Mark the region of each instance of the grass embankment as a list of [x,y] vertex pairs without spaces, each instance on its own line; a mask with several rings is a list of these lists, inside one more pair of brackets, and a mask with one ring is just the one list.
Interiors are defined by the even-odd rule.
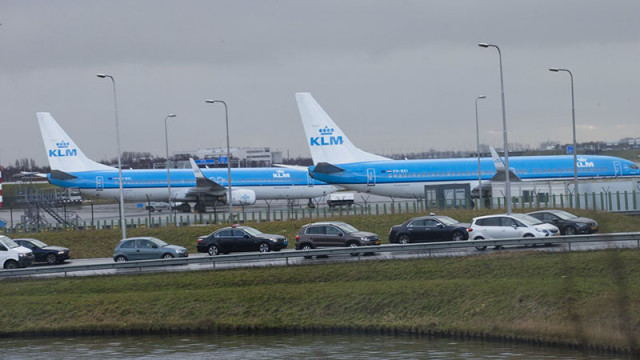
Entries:
[[420,334],[456,334],[475,337],[495,336],[512,339],[630,349],[636,349],[640,323],[640,251],[635,249],[574,253],[506,253],[472,257],[385,261],[376,261],[269,268],[261,268],[122,276],[0,281],[0,336],[27,334],[86,334],[245,331],[330,331],[410,332]]
[[[113,255],[113,250],[121,237],[121,230],[112,230],[88,231],[68,231],[46,232],[34,234],[8,234],[13,238],[33,236],[51,245],[65,246],[71,249],[71,254],[73,258],[109,257]],[[138,229],[127,229],[127,236],[154,236],[164,240],[169,243],[184,246],[192,253],[196,252],[197,237],[208,234],[226,225],[205,225],[201,226],[173,227]],[[403,213],[392,215],[362,216],[345,216],[334,220],[342,220],[351,224],[360,230],[373,232],[379,234],[383,243],[388,243],[388,233],[391,226],[399,224],[413,217],[421,215],[414,213]],[[601,212],[581,210],[574,213],[595,219],[599,224],[601,233],[640,231],[640,222],[637,217]],[[293,248],[295,241],[295,236],[301,226],[312,221],[308,219],[300,220],[255,223],[249,221],[247,225],[252,226],[266,233],[272,233],[286,236],[290,243],[289,248]],[[481,211],[467,210],[448,210],[437,213],[450,216],[462,222],[470,223],[473,217],[504,211],[500,210],[485,210]]]

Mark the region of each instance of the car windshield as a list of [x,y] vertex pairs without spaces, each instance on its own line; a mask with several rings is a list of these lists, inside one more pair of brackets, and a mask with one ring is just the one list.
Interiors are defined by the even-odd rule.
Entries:
[[150,238],[148,239],[155,243],[159,246],[163,247],[168,245],[167,243],[159,239],[155,238]]
[[246,228],[243,229],[243,230],[253,236],[258,236],[262,234],[262,232],[254,228],[248,227]]
[[11,239],[5,236],[0,236],[0,244],[2,244],[8,249],[12,249],[20,246]]
[[553,212],[553,214],[564,220],[568,220],[577,218],[579,217],[575,215],[565,211],[560,210],[558,211]]
[[358,230],[354,227],[348,224],[344,223],[340,223],[338,224],[334,224],[346,233],[348,234],[349,233],[358,232]]
[[31,240],[31,242],[38,247],[43,248],[49,245],[39,240],[35,239]]
[[540,220],[533,217],[529,215],[523,214],[512,214],[512,216],[526,225],[529,226],[543,224]]
[[460,222],[456,220],[447,216],[438,216],[437,219],[447,226],[457,224]]

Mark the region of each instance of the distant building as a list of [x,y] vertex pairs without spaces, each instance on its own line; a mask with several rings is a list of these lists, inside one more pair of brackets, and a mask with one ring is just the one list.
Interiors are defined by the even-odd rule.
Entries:
[[[273,151],[268,147],[233,147],[229,149],[230,151],[232,160],[231,163],[232,167],[249,167],[270,166],[274,164],[282,163],[283,159],[282,152],[278,151]],[[216,164],[226,164],[227,152],[227,148],[206,148],[204,149],[182,151],[177,151],[172,154],[174,158],[186,159],[190,157],[194,157],[200,159],[214,159]],[[189,167],[188,163],[184,166],[178,165],[178,167]]]

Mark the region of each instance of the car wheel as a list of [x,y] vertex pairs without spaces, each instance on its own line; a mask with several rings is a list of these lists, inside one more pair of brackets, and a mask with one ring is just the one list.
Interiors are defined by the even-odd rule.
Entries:
[[211,256],[219,255],[220,253],[220,249],[215,245],[210,245],[207,250],[207,253]]
[[574,235],[576,234],[576,230],[572,226],[568,226],[565,230],[565,235]]
[[[528,247],[534,247],[537,245],[533,243],[525,243],[525,246]],[[526,234],[522,237],[527,238],[535,237],[531,234]]]
[[264,253],[270,252],[271,251],[270,247],[268,243],[262,242],[264,243],[260,243],[259,248],[259,252]]
[[[483,251],[486,250],[487,246],[476,246],[475,248],[479,251]],[[482,237],[478,237],[474,238],[474,240],[484,240],[484,238]]]
[[58,261],[56,255],[52,253],[51,253],[47,255],[46,260],[47,264],[52,265],[57,263]]
[[127,260],[126,256],[120,255],[115,258],[115,262],[126,262]]
[[171,259],[175,257],[171,254],[167,253],[168,254],[164,254],[162,257],[162,259]]
[[454,231],[451,236],[451,241],[463,241],[464,239],[464,234],[460,231]]
[[[347,247],[353,248],[357,248],[359,245],[359,244],[355,242],[351,242],[347,244]],[[360,254],[358,253],[352,253],[349,255],[353,256],[357,256]]]
[[[306,243],[300,248],[300,250],[305,251],[307,251],[313,249],[313,248],[310,244]],[[311,256],[304,256],[305,259],[310,259],[313,257]]]
[[149,210],[151,212],[155,212],[155,208],[154,207],[150,207]]
[[18,268],[18,264],[17,262],[13,260],[10,260],[5,263],[4,268],[10,270],[10,269],[14,269]]
[[410,239],[408,235],[404,234],[399,236],[398,241],[399,244],[408,244],[410,243]]

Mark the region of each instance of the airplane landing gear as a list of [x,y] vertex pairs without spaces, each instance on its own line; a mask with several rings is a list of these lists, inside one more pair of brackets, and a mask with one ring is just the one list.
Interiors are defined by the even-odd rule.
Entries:
[[183,213],[187,213],[191,212],[191,208],[189,204],[185,202],[181,204],[174,208],[178,211]]
[[194,207],[194,211],[200,213],[205,213],[206,211],[206,207],[204,203],[199,202],[197,203],[196,203]]

